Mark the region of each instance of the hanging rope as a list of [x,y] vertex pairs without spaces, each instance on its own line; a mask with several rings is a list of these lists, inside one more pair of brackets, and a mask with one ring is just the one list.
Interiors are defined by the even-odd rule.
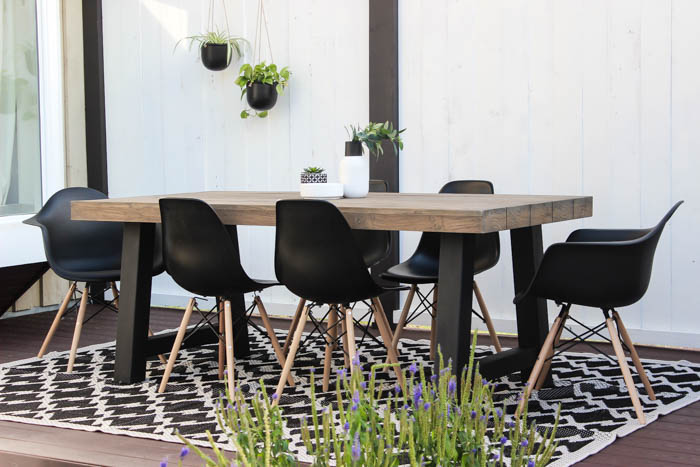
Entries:
[[274,63],[274,58],[272,52],[267,19],[266,16],[264,6],[264,0],[259,0],[257,12],[255,38],[254,51],[254,64],[260,63],[262,56],[261,57],[262,37],[262,29],[264,26],[271,63]]
[[[208,15],[208,32],[215,32],[214,17],[214,0],[210,0],[209,4]],[[227,38],[231,37],[228,20],[227,13],[226,4],[225,0],[221,0],[222,5],[224,13],[225,19]]]

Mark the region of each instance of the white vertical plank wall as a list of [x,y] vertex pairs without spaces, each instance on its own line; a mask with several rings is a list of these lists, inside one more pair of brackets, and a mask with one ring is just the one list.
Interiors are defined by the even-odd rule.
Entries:
[[[594,216],[590,219],[544,226],[545,245],[564,240],[570,231],[583,226],[612,227],[646,227],[655,224],[671,205],[680,198],[686,201],[665,232],[658,247],[651,285],[645,299],[621,313],[636,340],[648,343],[700,348],[700,265],[700,187],[697,182],[700,171],[700,27],[700,2],[693,0],[450,0],[441,2],[402,0],[400,6],[400,123],[406,127],[405,148],[401,156],[401,190],[407,192],[435,192],[449,179],[490,179],[500,193],[583,194],[594,196]],[[502,256],[498,266],[477,279],[494,316],[502,330],[514,331],[513,291],[509,237],[502,233]],[[407,257],[416,245],[417,235],[403,234],[402,257]],[[579,308],[574,311],[590,323],[600,320],[600,311]]]
[[[279,190],[298,190],[299,173],[304,166],[319,165],[328,169],[330,180],[337,179],[348,124],[368,121],[368,1],[267,0],[265,4],[274,59],[279,66],[288,65],[293,74],[288,88],[267,119],[239,119],[243,104],[234,81],[241,64],[254,59],[250,55],[221,72],[209,72],[200,63],[196,46],[189,52],[185,41],[175,48],[179,39],[206,31],[209,2],[186,0],[124,0],[103,2],[105,89],[109,184],[110,197],[222,189]],[[261,227],[238,227],[242,260],[250,276],[273,279],[274,229]],[[254,41],[256,22],[257,0],[225,0],[230,32]],[[182,305],[184,293],[166,274],[153,280],[153,295],[155,304]],[[264,292],[272,311],[293,303],[295,298],[281,287]],[[221,0],[214,0],[215,25],[223,31],[226,26]],[[263,41],[263,59],[270,60]]]
[[[403,192],[433,192],[452,179],[490,179],[500,193],[583,194],[594,196],[594,218],[543,227],[545,245],[565,239],[569,231],[583,226],[632,227],[653,225],[676,199],[686,200],[659,243],[651,285],[645,299],[622,314],[637,341],[700,348],[699,244],[700,232],[700,84],[699,44],[700,2],[693,0],[401,0],[399,5],[400,43],[400,122],[407,129],[399,172]],[[293,71],[290,87],[266,120],[240,120],[239,90],[232,84],[241,61],[222,72],[208,72],[199,62],[197,51],[174,45],[180,38],[206,30],[209,2],[185,0],[125,0],[103,3],[109,184],[111,196],[221,189],[296,189],[299,169],[310,164],[326,166],[333,180],[337,175],[347,124],[368,120],[368,1],[267,0],[266,5],[275,62]],[[514,331],[513,293],[509,237],[502,233],[502,256],[499,265],[478,279],[500,329]],[[243,265],[256,277],[273,278],[273,229],[260,227],[240,227]],[[257,0],[225,0],[231,33],[254,39]],[[168,304],[182,292],[166,277],[154,281],[154,302]],[[295,299],[281,288],[267,292],[266,300],[283,308]],[[402,258],[412,253],[419,235],[402,233]],[[577,309],[577,314],[590,323],[601,317],[595,310]],[[215,0],[216,25],[225,28],[221,0]]]

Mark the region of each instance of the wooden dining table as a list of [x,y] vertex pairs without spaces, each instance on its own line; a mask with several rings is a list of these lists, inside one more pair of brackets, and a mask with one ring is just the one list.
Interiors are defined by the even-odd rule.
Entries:
[[[543,255],[542,225],[592,216],[592,197],[547,195],[370,193],[366,198],[328,200],[338,207],[352,228],[376,230],[440,232],[439,309],[437,320],[437,340],[445,361],[452,360],[452,370],[458,373],[468,362],[471,332],[473,265],[475,241],[479,234],[508,230],[510,234],[515,295],[525,289],[534,275]],[[274,226],[277,200],[300,198],[298,192],[208,191],[206,192],[82,201],[72,201],[71,217],[75,220],[120,222],[124,224],[120,296],[114,374],[115,382],[126,384],[145,380],[146,359],[171,350],[174,332],[148,337],[151,290],[151,272],[156,224],[160,222],[159,199],[164,197],[199,198],[210,204],[224,223],[235,233],[237,225]],[[519,346],[480,359],[480,373],[488,379],[520,371],[526,379],[548,332],[546,300],[530,297],[515,306]],[[244,320],[238,320],[234,345],[237,359],[249,354],[248,334]],[[203,329],[187,340],[183,347],[202,344],[217,339],[208,329]],[[234,308],[244,310],[244,299],[242,295],[234,299]]]

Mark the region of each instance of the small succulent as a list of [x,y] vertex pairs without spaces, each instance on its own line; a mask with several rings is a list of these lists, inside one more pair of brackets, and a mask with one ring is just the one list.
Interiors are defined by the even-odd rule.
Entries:
[[320,167],[311,166],[303,169],[304,173],[313,174],[319,174],[325,172],[325,169],[324,169]]

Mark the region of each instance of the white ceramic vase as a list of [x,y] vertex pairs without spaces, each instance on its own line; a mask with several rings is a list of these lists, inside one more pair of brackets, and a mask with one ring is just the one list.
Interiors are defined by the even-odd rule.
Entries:
[[362,147],[360,142],[346,142],[346,153],[340,165],[340,180],[343,185],[343,195],[347,198],[359,198],[366,197],[369,191],[369,160],[367,156],[362,155]]

